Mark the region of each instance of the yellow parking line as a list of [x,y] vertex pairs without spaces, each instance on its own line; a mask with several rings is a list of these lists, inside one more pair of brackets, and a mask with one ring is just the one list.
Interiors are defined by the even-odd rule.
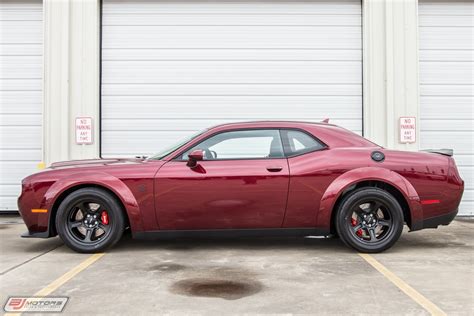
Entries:
[[433,303],[397,276],[369,254],[359,253],[359,257],[360,256],[373,267],[377,270],[396,286],[401,290],[413,300],[420,305],[432,315],[440,316],[442,315],[446,315],[446,313]]
[[104,253],[98,253],[91,256],[75,267],[67,272],[63,275],[57,279],[41,290],[34,294],[34,296],[41,297],[49,295],[61,286],[74,277],[89,266],[91,265],[103,256],[104,256]]
[[[38,297],[43,297],[47,296],[56,290],[67,282],[73,278],[78,274],[91,265],[103,256],[104,256],[104,253],[98,253],[91,256],[52,282],[44,288],[34,294],[33,296]],[[20,315],[20,313],[7,313],[3,315],[11,316],[16,315]]]

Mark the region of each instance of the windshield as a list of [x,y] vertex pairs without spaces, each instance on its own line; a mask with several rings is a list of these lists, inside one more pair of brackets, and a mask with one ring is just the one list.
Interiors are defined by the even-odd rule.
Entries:
[[207,129],[200,131],[197,133],[192,134],[192,135],[185,138],[180,141],[156,154],[149,158],[150,159],[158,160],[162,159],[167,156],[174,151],[178,149],[186,144],[196,137],[204,133]]

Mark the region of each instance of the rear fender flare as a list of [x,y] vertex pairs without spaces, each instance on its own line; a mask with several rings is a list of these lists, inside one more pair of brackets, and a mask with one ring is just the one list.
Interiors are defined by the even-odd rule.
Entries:
[[[348,171],[337,178],[329,185],[322,197],[318,214],[317,215],[317,227],[330,227],[332,214],[337,200],[348,188],[360,182],[373,180],[387,183],[394,187],[401,192],[408,204],[412,223],[416,223],[422,220],[422,210],[418,194],[413,186],[409,181],[399,174],[388,169],[377,167],[363,167]],[[411,228],[415,231],[415,226]]]
[[50,210],[49,214],[51,215],[53,206],[62,193],[74,187],[92,185],[90,186],[102,187],[108,189],[116,195],[124,206],[129,219],[129,223],[132,231],[142,231],[143,227],[138,204],[133,194],[127,186],[119,179],[109,174],[101,172],[82,172],[69,175],[55,182],[44,195],[43,204],[46,209]]

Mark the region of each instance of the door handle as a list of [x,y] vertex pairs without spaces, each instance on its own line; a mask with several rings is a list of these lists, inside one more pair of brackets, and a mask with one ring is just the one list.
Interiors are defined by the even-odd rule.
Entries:
[[278,172],[282,170],[284,168],[280,166],[270,166],[266,168],[269,172]]

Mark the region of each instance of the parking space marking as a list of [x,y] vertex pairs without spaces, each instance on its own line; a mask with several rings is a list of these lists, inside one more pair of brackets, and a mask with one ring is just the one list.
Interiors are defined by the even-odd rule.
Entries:
[[[106,254],[104,253],[98,253],[91,256],[67,272],[33,295],[35,297],[45,297],[49,295],[81,272],[94,263],[103,256]],[[20,315],[20,313],[6,313],[5,315],[11,316],[16,315]]]
[[102,253],[98,253],[91,256],[75,267],[67,272],[57,279],[41,290],[37,292],[34,296],[40,296],[40,297],[49,295],[61,286],[70,280],[82,271],[91,265],[106,254]]
[[373,267],[377,270],[390,281],[408,296],[413,300],[420,305],[432,315],[440,316],[443,315],[443,316],[447,315],[446,313],[433,303],[420,293],[396,275],[369,254],[359,253],[359,257],[360,256]]

